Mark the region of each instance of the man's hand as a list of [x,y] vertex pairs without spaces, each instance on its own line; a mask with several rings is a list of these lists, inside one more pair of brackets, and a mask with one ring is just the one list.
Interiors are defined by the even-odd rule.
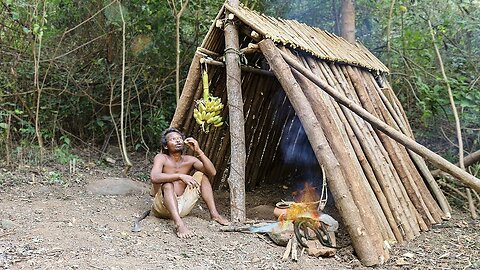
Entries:
[[197,153],[201,152],[200,149],[198,141],[191,137],[189,137],[184,140],[184,143],[188,145],[192,151],[193,150],[196,154]]
[[179,179],[189,186],[194,188],[198,188],[199,186],[199,184],[192,176],[188,175],[181,175]]

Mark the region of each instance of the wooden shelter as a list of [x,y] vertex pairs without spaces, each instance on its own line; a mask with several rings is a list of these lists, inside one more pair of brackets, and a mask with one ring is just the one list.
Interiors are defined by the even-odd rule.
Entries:
[[[392,243],[407,241],[430,229],[432,225],[449,216],[449,206],[433,179],[422,157],[396,141],[412,141],[413,135],[402,107],[385,78],[389,69],[360,43],[352,44],[332,34],[296,21],[276,19],[242,7],[235,8],[225,4],[220,11],[193,60],[171,125],[196,138],[219,172],[213,182],[216,188],[226,181],[230,167],[230,127],[226,125],[204,134],[192,117],[195,101],[202,97],[201,70],[206,67],[210,80],[210,94],[220,97],[227,104],[226,77],[224,58],[225,48],[224,23],[234,23],[239,29],[240,56],[242,73],[241,82],[245,121],[246,167],[246,188],[251,189],[263,183],[274,183],[286,175],[304,171],[308,167],[325,168],[328,185],[356,252],[364,265],[381,264],[389,258],[387,246]],[[314,163],[290,162],[309,155],[314,156]],[[227,105],[222,114],[228,120]],[[226,11],[234,15],[226,18]],[[358,116],[367,111],[367,116]]]

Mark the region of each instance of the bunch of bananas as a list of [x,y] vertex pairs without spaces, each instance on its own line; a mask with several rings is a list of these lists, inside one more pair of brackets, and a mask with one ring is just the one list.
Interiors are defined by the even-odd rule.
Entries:
[[216,97],[209,97],[208,100],[198,100],[196,107],[194,110],[194,117],[199,125],[201,125],[204,132],[208,132],[210,124],[216,127],[219,127],[223,125],[223,120],[220,113],[224,106],[221,102],[220,98]]
[[209,96],[208,87],[208,75],[205,69],[202,76],[203,82],[203,99],[197,100],[193,115],[196,121],[202,128],[205,133],[208,133],[211,125],[215,127],[219,127],[223,125],[223,120],[220,114],[224,106],[221,102],[221,100],[219,97],[215,97]]

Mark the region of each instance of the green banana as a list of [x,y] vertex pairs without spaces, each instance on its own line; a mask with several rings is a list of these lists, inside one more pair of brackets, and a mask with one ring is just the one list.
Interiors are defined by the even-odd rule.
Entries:
[[193,115],[196,121],[201,127],[204,132],[208,134],[211,125],[219,127],[223,125],[222,117],[219,115],[224,107],[219,97],[209,96],[208,74],[205,69],[202,73],[203,95],[202,99],[196,101],[194,110]]

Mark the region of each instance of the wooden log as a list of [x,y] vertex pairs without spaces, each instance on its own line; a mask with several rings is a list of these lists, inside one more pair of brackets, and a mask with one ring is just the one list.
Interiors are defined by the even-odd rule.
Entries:
[[283,254],[282,259],[284,261],[288,260],[289,257],[292,250],[292,244],[293,238],[297,237],[296,236],[292,236],[294,237],[290,238],[288,242],[285,250]]
[[[202,47],[197,47],[197,53],[202,54],[211,58],[213,58],[210,60],[214,61],[216,61],[212,59],[218,58],[222,58],[223,56],[221,54],[214,52]],[[205,59],[203,56],[202,59]],[[202,61],[201,63],[203,63]]]
[[282,56],[288,64],[297,70],[311,80],[330,95],[338,102],[350,109],[373,126],[408,148],[420,155],[441,169],[449,173],[460,181],[480,193],[480,179],[479,179],[468,173],[446,160],[442,157],[400,132],[389,126],[369,113],[369,112],[337,92],[337,91],[324,82],[315,77],[316,76],[299,64],[286,54],[282,54]]
[[[325,133],[326,137],[330,144],[334,153],[338,160],[346,178],[351,193],[362,216],[365,225],[371,238],[376,243],[383,243],[382,235],[386,238],[387,232],[380,224],[381,219],[379,214],[376,210],[382,211],[378,208],[371,207],[376,204],[371,201],[377,201],[358,162],[356,157],[350,156],[354,151],[347,136],[342,123],[336,116],[335,110],[332,105],[324,101],[317,86],[312,83],[297,71],[293,70],[294,75],[300,85]],[[383,253],[383,244],[376,246],[379,253]]]
[[[383,133],[378,133],[379,137],[386,149],[391,159],[393,164],[396,169],[411,200],[417,209],[428,224],[429,226],[435,222],[433,218],[425,205],[419,192],[414,183],[414,180],[411,173],[408,171],[408,167],[401,150],[396,144],[396,143]],[[363,106],[368,111],[373,115],[381,120],[384,120],[382,113],[378,107],[378,104],[372,100],[361,78],[355,72],[352,67],[348,66],[345,69],[346,75],[352,80],[354,87]]]
[[[401,151],[396,153],[400,155],[404,158],[407,172],[409,172],[413,181],[412,185],[416,189],[421,202],[427,209],[426,209],[430,214],[432,219],[432,223],[437,223],[441,222],[443,214],[442,211],[428,189],[419,171],[422,164],[419,159],[416,167],[415,164],[415,158],[410,155],[408,151],[412,151],[405,148],[400,145],[396,144],[396,147]],[[374,81],[371,74],[364,71],[363,72],[358,69],[356,69],[357,74],[361,74],[365,78],[365,82],[367,86],[367,90],[371,98],[373,103],[378,105],[377,110],[378,114],[381,114],[385,122],[391,126],[407,134],[401,127],[402,123],[397,124],[398,118],[391,114],[384,102],[385,100],[381,98],[381,91]],[[417,154],[411,152],[415,155]]]
[[[478,162],[480,162],[480,150],[478,150],[464,157],[464,166],[467,167],[468,167]],[[437,169],[438,170],[435,170],[431,171],[431,174],[435,177],[440,177],[441,175],[441,171]],[[458,166],[459,166],[459,164],[458,162],[454,164]]]
[[[241,222],[246,219],[245,194],[245,166],[246,162],[245,137],[245,125],[243,107],[243,103],[241,87],[241,74],[238,51],[239,49],[239,38],[237,26],[231,21],[227,21],[225,27],[225,56],[227,80],[227,86],[230,128],[231,143],[230,144],[231,149],[230,154],[231,163],[230,165],[231,169],[228,181],[230,188],[231,210],[231,219],[235,221]],[[238,1],[230,0],[233,6],[238,6]]]
[[[377,143],[374,139],[378,136],[369,129],[369,125],[365,121],[343,106],[341,108],[348,120],[356,136],[359,138],[368,159],[374,170],[374,172],[392,210],[398,226],[404,236],[402,239],[396,238],[400,243],[404,237],[407,240],[415,238],[415,224],[413,224],[413,218],[409,210],[407,202],[395,177],[396,172],[392,171],[389,166],[388,153],[382,153],[382,145]],[[348,90],[353,88],[346,79],[340,69],[336,65],[331,64],[329,69],[325,68],[326,71],[331,70],[334,76],[342,86],[338,88],[342,92],[349,98],[359,103],[356,93],[352,90]]]
[[[372,168],[368,161],[362,148],[349,123],[339,105],[335,102],[325,93],[321,92],[324,102],[328,102],[334,108],[340,119],[339,120],[344,126],[348,137],[357,156],[359,162],[376,198],[371,199],[373,200],[372,206],[378,204],[378,211],[383,211],[383,215],[378,218],[382,221],[385,233],[384,240],[390,241],[394,239],[399,239],[399,242],[403,241],[403,237],[398,229],[397,225],[390,209],[386,198],[378,183]],[[308,57],[307,60],[309,66],[313,73],[326,79],[329,84],[333,87],[335,87],[335,83],[331,75],[325,70],[320,67],[312,57]]]
[[296,237],[297,236],[293,236],[292,241],[292,248],[291,257],[293,261],[298,261],[298,253],[297,251],[298,241]]
[[377,249],[377,254],[383,254],[383,241],[382,236],[387,233],[381,230],[376,217],[378,216],[371,207],[371,202],[368,198],[366,188],[360,183],[363,181],[361,176],[355,165],[356,162],[345,149],[349,149],[342,140],[342,135],[334,121],[330,111],[321,101],[321,98],[317,94],[321,93],[311,85],[308,80],[295,71],[293,71],[295,77],[303,90],[305,95],[310,103],[309,105],[313,110],[324,131],[326,137],[329,142],[334,154],[338,161],[345,177],[346,181],[355,203],[359,211],[368,233],[374,244],[372,247]]
[[[440,207],[444,214],[444,218],[451,219],[450,206],[443,193],[434,179],[422,157],[417,154],[411,150],[407,149],[408,152],[416,166],[418,167],[423,177],[429,185],[438,202]],[[400,129],[404,134],[409,134],[412,138],[411,131],[408,125],[401,116],[399,110],[394,108],[395,100],[392,98],[389,100],[383,92],[381,88],[377,88],[380,97],[384,104],[387,108],[391,115],[393,116],[396,123]],[[374,86],[376,81],[370,76],[371,79]],[[393,102],[389,101],[392,100]]]
[[170,124],[170,127],[180,128],[188,113],[193,104],[195,93],[199,85],[201,79],[200,62],[200,55],[195,54],[188,72],[187,79],[185,83],[178,103],[172,120]]
[[[242,71],[271,77],[274,74],[270,71],[261,69],[250,66],[245,65],[241,65],[240,67]],[[225,67],[225,64],[222,62],[211,59],[202,58],[201,61],[207,64],[221,67]]]
[[249,54],[256,53],[260,52],[260,50],[257,44],[249,43],[247,46],[247,47],[242,48],[240,51],[244,54]]
[[345,178],[333,153],[321,129],[320,124],[316,118],[312,109],[308,104],[308,101],[299,86],[296,82],[288,66],[271,40],[264,40],[258,44],[262,52],[272,68],[274,73],[281,84],[293,106],[296,110],[311,144],[319,163],[325,166],[329,186],[335,199],[336,205],[344,220],[348,232],[352,240],[352,244],[363,265],[370,266],[380,263],[379,258],[382,254],[378,254],[376,250],[371,248],[373,243],[366,233],[366,229],[361,218],[360,213],[354,202],[346,184]]

